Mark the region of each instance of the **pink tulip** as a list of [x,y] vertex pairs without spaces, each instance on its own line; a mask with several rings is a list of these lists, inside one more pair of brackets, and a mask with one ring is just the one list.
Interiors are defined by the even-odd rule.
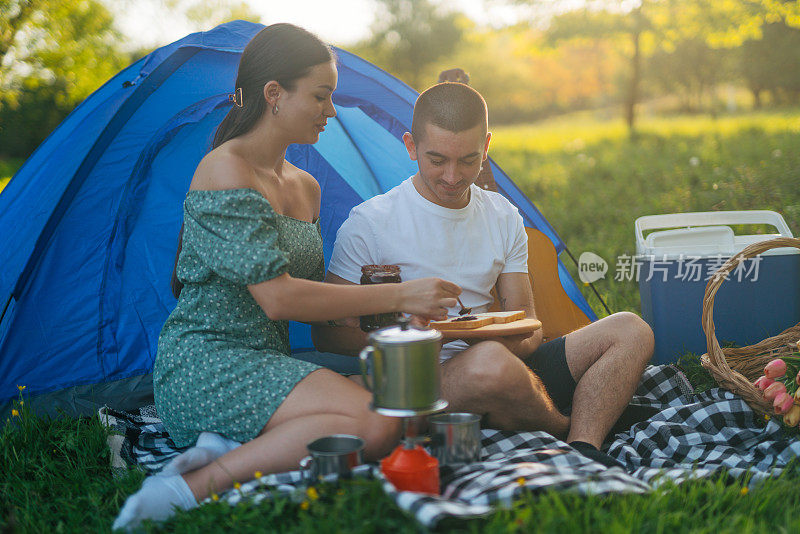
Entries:
[[764,373],[766,377],[771,378],[777,378],[785,375],[787,366],[785,362],[781,359],[774,359],[767,363],[764,369]]
[[754,386],[758,388],[759,390],[764,391],[767,387],[775,382],[774,380],[765,376],[762,376],[754,382]]
[[794,404],[789,410],[783,417],[784,424],[791,427],[797,426],[800,421],[800,406]]
[[787,392],[782,392],[777,395],[774,400],[773,404],[776,414],[786,414],[793,405],[794,400],[792,396]]
[[767,401],[772,401],[776,398],[779,393],[785,393],[786,389],[784,384],[780,382],[775,382],[767,387],[764,391],[764,396]]

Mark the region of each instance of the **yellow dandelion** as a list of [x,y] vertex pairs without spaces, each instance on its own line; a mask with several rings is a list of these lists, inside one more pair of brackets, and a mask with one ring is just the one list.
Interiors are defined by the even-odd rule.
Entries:
[[306,492],[309,498],[313,501],[313,500],[317,500],[319,498],[319,494],[315,487],[309,487]]
[[12,409],[11,414],[16,417],[17,416],[19,416],[19,411],[15,409]]
[[767,421],[771,420],[770,419],[770,416],[767,414],[764,415],[764,420]]
[[17,387],[19,391],[22,391],[28,386],[24,385],[17,385]]
[[343,496],[345,493],[343,489],[338,489],[340,490],[337,490],[336,494],[340,496]]
[[308,510],[308,509],[310,505],[308,501],[304,501],[300,504],[300,508],[303,510]]
[[740,495],[743,496],[747,495],[749,491],[748,487],[742,487],[740,491]]
[[234,482],[233,487],[233,488],[238,490],[239,489],[241,488],[241,484],[238,482]]
[[213,501],[219,501],[219,497],[216,493],[212,493],[211,497]]
[[262,478],[263,475],[261,471],[255,471],[254,476],[257,480],[258,479]]
[[519,486],[521,486],[525,485],[526,481],[524,477],[519,477],[516,481]]
[[22,406],[24,405],[24,401],[20,400],[22,401],[19,401],[21,407]]

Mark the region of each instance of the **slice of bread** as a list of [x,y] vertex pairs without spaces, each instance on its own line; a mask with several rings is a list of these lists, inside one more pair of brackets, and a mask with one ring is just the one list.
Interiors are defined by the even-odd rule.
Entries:
[[526,312],[522,310],[517,311],[510,311],[488,312],[483,313],[466,315],[458,317],[452,317],[444,321],[433,321],[429,323],[429,327],[440,330],[457,330],[472,329],[497,323],[508,323],[526,318]]
[[516,311],[504,311],[488,312],[474,315],[480,318],[485,316],[492,317],[494,324],[501,323],[507,323],[526,318],[526,312],[523,310],[518,310]]
[[440,330],[459,330],[472,329],[491,324],[495,321],[490,317],[480,317],[477,315],[464,315],[462,316],[449,318],[443,321],[433,321],[429,323],[428,327]]

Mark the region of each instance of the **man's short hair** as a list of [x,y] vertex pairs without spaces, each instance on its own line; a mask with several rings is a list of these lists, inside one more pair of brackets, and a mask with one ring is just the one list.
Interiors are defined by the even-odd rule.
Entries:
[[488,131],[488,116],[486,103],[482,96],[474,89],[461,83],[449,82],[443,82],[430,87],[419,96],[414,106],[411,132],[415,143],[419,143],[424,136],[425,127],[430,124],[440,127],[448,131],[456,133],[474,128],[479,125],[483,125],[484,131]]

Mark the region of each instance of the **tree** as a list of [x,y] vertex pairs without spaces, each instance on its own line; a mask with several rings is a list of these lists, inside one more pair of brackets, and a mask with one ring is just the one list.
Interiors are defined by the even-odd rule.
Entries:
[[703,100],[718,83],[732,77],[731,58],[731,51],[723,48],[713,48],[705,40],[698,38],[691,38],[677,42],[670,50],[662,48],[655,51],[645,64],[644,80],[649,80],[665,93],[678,95],[683,110],[691,112],[698,111],[704,107]]
[[[763,24],[767,22],[783,21],[789,26],[800,26],[800,3],[795,0],[722,0],[710,2],[706,0],[640,0],[627,10],[621,9],[624,4],[610,0],[512,0],[517,4],[547,5],[553,14],[550,26],[554,39],[563,39],[592,37],[625,38],[630,61],[628,89],[625,104],[625,116],[631,133],[635,133],[636,106],[639,100],[643,60],[659,50],[670,52],[680,43],[690,41],[707,44],[710,48],[736,48],[747,40],[760,38]],[[597,21],[607,21],[598,25]]]
[[393,73],[417,89],[423,89],[431,81],[426,69],[438,59],[452,53],[462,38],[464,26],[458,13],[450,12],[441,12],[428,0],[377,0],[379,5],[379,13],[370,38],[354,47],[357,52]]
[[118,46],[120,37],[113,27],[113,17],[105,6],[97,0],[86,0],[79,2],[68,0],[0,0],[0,141],[2,155],[27,156],[75,105],[126,64],[128,59]]
[[14,105],[23,87],[30,89],[60,86],[57,99],[59,104],[70,105],[80,101],[123,65],[127,59],[118,48],[120,36],[113,28],[113,17],[103,4],[96,0],[77,2],[66,0],[0,0],[0,63],[4,68],[0,85],[0,106]]
[[[126,7],[137,8],[143,0],[118,0],[108,4],[100,0],[0,0],[0,132],[0,156],[26,157],[73,108],[103,83],[135,59],[145,54],[150,50],[126,51],[126,44],[114,25],[114,15],[123,13]],[[224,21],[241,18],[257,21],[258,17],[242,1],[224,0],[166,0],[158,6],[169,11],[171,19],[182,16],[195,28],[204,29]],[[110,11],[108,5],[113,6],[114,12]]]
[[797,101],[800,95],[800,29],[789,27],[784,21],[765,24],[762,28],[762,38],[745,41],[739,51],[740,71],[753,95],[755,108],[761,107],[763,91],[769,91],[775,100]]

